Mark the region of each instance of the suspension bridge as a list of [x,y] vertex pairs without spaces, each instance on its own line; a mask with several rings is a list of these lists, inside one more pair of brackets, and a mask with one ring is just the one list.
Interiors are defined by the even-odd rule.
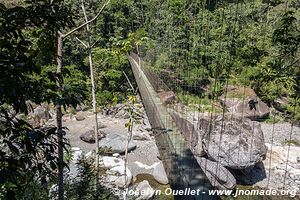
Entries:
[[297,118],[297,101],[295,96],[299,95],[299,86],[289,84],[289,80],[294,83],[299,83],[298,71],[294,68],[300,60],[293,57],[290,62],[285,53],[294,50],[286,50],[285,42],[292,38],[288,31],[294,30],[291,25],[298,20],[291,15],[298,12],[296,4],[292,1],[280,2],[271,5],[269,1],[241,1],[231,2],[205,1],[176,3],[168,2],[160,5],[164,13],[159,8],[154,10],[155,14],[145,20],[151,22],[147,29],[149,37],[156,42],[150,49],[143,47],[137,49],[138,55],[134,53],[127,55],[148,117],[155,135],[155,139],[172,189],[184,190],[188,188],[201,191],[201,195],[174,196],[179,199],[218,199],[223,197],[209,194],[213,189],[234,190],[241,186],[258,188],[262,190],[273,189],[277,192],[288,191],[296,195],[300,190],[300,146],[300,130]]
[[[200,193],[190,193],[174,197],[177,199],[220,199],[220,196],[214,195],[209,195],[209,191],[216,189],[220,189],[235,190],[238,181],[239,184],[250,177],[251,181],[258,182],[267,179],[269,182],[261,187],[269,187],[272,179],[272,162],[276,162],[272,150],[273,142],[269,153],[265,143],[264,136],[258,121],[262,118],[269,114],[269,110],[258,97],[248,91],[248,88],[231,88],[234,86],[225,85],[225,94],[220,97],[218,101],[222,102],[219,106],[215,100],[211,100],[209,103],[211,107],[208,111],[202,111],[203,107],[201,102],[190,102],[193,108],[183,105],[184,98],[179,98],[170,88],[165,82],[170,80],[164,74],[155,72],[146,66],[147,64],[136,53],[131,53],[128,57],[147,115],[151,124],[157,145],[172,189],[185,191],[188,190],[200,191]],[[285,176],[289,175],[287,167],[291,157],[287,154],[284,158],[288,162],[283,162],[285,167],[285,173],[283,187],[288,186]],[[239,90],[243,95],[236,105],[237,98],[232,98],[231,90]],[[263,169],[266,162],[266,156],[269,163],[269,169]],[[273,124],[273,134],[275,125]],[[292,163],[296,163],[293,159]],[[268,177],[266,174],[268,170]]]
[[200,195],[185,195],[185,198],[190,199],[217,199],[217,197],[209,196],[207,191],[213,188],[211,184],[197,162],[191,151],[188,147],[188,144],[182,136],[180,130],[176,126],[168,112],[167,108],[163,104],[160,99],[154,88],[145,74],[143,68],[143,62],[137,54],[132,53],[128,58],[131,64],[132,68],[142,99],[148,117],[155,135],[155,139],[160,152],[171,187],[174,190],[184,190],[187,188],[197,191],[198,190],[202,191]]

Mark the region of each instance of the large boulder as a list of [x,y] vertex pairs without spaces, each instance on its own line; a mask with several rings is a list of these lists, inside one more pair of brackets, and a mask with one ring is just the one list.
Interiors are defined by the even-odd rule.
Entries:
[[176,99],[175,93],[172,91],[164,91],[159,93],[158,94],[158,95],[162,103],[166,105],[166,104],[170,104],[175,103]]
[[41,127],[47,123],[47,122],[51,117],[49,110],[50,112],[50,110],[49,106],[46,104],[42,104],[33,109],[34,110],[30,113],[29,114],[29,122],[34,128],[38,128]]
[[126,186],[130,185],[131,182],[133,177],[131,171],[126,167],[125,169],[125,165],[120,165],[122,166],[117,166],[112,168],[107,171],[108,176],[107,177],[108,181],[114,184],[118,187],[122,188]]
[[251,88],[250,88],[228,85],[225,93],[219,98],[221,102],[221,103],[230,113],[244,117],[246,117],[252,120],[257,120],[262,118],[266,118],[269,115],[270,111],[268,105],[263,102],[255,93]]
[[281,112],[285,112],[284,111],[289,102],[288,98],[286,97],[282,97],[275,99],[273,103],[274,108]]
[[169,183],[168,178],[163,165],[161,162],[160,164],[156,165],[153,171],[153,174],[152,174],[155,180],[161,184],[165,185]]
[[202,169],[213,186],[219,189],[234,189],[236,185],[236,180],[234,176],[230,173],[230,171],[225,168],[225,167],[218,163],[207,159],[203,157],[196,157],[196,159]]
[[81,121],[85,120],[85,116],[86,114],[82,111],[81,111],[77,112],[77,114],[75,116],[75,118],[77,121]]
[[176,112],[175,111],[171,111],[169,112],[172,118],[176,125],[176,126],[181,132],[188,144],[191,150],[194,154],[195,155],[200,156],[204,155],[204,152],[202,146],[202,139],[203,135],[200,134],[198,134],[202,132],[198,132],[192,123],[186,119]]
[[136,144],[131,140],[128,145],[128,147],[127,144],[128,140],[125,136],[112,133],[107,135],[106,136],[106,137],[99,141],[99,147],[102,148],[107,148],[111,150],[112,152],[110,153],[118,153],[122,154],[125,153],[126,148],[127,145],[128,152],[129,151],[133,150],[136,148]]
[[265,157],[267,152],[267,148],[265,145],[263,133],[259,123],[248,119],[232,115],[225,115],[223,116],[217,115],[212,117],[209,119],[201,118],[198,123],[199,131],[204,135],[203,140],[203,148],[207,155],[210,159],[218,162],[224,166],[233,169],[249,169],[257,163],[262,161]]
[[140,182],[137,186],[135,190],[137,191],[135,193],[139,194],[136,199],[137,200],[146,200],[150,199],[154,196],[155,192],[155,191],[151,186],[147,180],[143,180],[145,181]]
[[[119,135],[123,137],[126,137],[127,139],[128,134],[128,130],[126,128],[118,126],[111,125],[105,128],[102,128],[101,131],[106,135],[115,135],[113,134]],[[117,119],[113,119],[113,123],[116,124],[120,123],[121,122]]]
[[[93,130],[89,130],[87,131],[80,136],[80,139],[85,142],[90,143],[95,143],[95,131]],[[98,140],[100,140],[105,137],[105,135],[102,131],[98,131]]]
[[125,161],[119,158],[107,156],[103,156],[102,158],[103,164],[105,168],[112,168],[118,166],[123,166],[125,165]]

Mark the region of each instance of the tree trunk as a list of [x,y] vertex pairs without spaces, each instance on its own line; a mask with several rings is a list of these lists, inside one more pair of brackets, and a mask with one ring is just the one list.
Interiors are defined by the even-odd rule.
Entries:
[[[95,163],[96,175],[95,179],[96,183],[96,188],[98,192],[98,188],[99,180],[98,182],[99,174],[99,148],[98,131],[98,127],[97,110],[96,91],[96,87],[94,77],[94,72],[92,58],[92,50],[91,41],[89,24],[87,24],[86,27],[88,35],[88,51],[89,61],[90,73],[92,88],[92,99],[93,103],[94,121],[95,142],[95,149],[96,153],[95,158]],[[85,17],[86,22],[88,22],[88,21],[85,9],[83,3],[83,10]]]
[[93,104],[94,120],[95,140],[95,149],[96,153],[95,158],[96,178],[96,184],[98,190],[98,186],[99,168],[99,148],[98,131],[98,127],[97,110],[96,92],[96,87],[95,85],[93,68],[91,47],[90,46],[90,38],[89,40],[89,58],[90,72],[92,88],[92,98]]
[[[62,118],[61,99],[56,99],[56,117],[57,129],[58,151],[58,200],[64,200],[64,156],[63,152],[64,148],[64,133],[62,129]],[[63,82],[61,74],[62,68],[62,63],[63,39],[68,36],[79,30],[85,26],[89,29],[89,23],[93,22],[98,18],[105,7],[111,0],[107,0],[107,1],[102,7],[98,13],[93,19],[89,20],[88,21],[86,17],[86,22],[77,27],[70,31],[64,34],[58,31],[57,36],[57,53],[56,58],[57,62],[57,66],[56,73],[57,77],[56,84],[60,93],[63,89]],[[95,116],[95,133],[96,139],[95,137],[97,147],[96,150],[96,165],[97,175],[96,180],[98,186],[98,167],[99,163],[98,158],[98,131],[97,114],[96,105],[95,88],[93,70],[92,63],[92,59],[90,40],[90,33],[89,35],[89,56],[91,71],[92,86],[93,100],[93,105]]]
[[[64,146],[63,138],[62,121],[62,112],[60,99],[56,99],[56,117],[57,129],[58,149],[58,180],[58,198],[59,200],[63,200],[64,198],[64,177],[63,170],[64,164],[63,166],[64,158],[63,152]],[[57,67],[56,72],[57,78],[56,82],[57,86],[58,87],[60,92],[62,91],[61,72],[62,68],[62,56],[63,42],[63,38],[62,34],[58,31],[57,48],[57,55],[56,60],[57,58]]]

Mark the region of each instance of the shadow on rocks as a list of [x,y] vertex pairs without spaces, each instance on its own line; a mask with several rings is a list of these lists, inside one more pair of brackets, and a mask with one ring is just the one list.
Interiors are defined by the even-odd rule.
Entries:
[[237,170],[229,169],[234,176],[235,176],[237,183],[237,184],[242,185],[252,185],[258,182],[263,180],[263,179],[267,178],[266,173],[264,166],[265,165],[261,162],[259,162],[253,167],[248,169],[242,170]]

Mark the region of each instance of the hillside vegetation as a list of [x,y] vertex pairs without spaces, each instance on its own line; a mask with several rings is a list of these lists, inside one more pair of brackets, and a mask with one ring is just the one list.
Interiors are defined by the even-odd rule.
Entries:
[[[254,0],[250,1],[180,0],[111,0],[100,15],[91,25],[92,54],[94,62],[97,100],[102,107],[124,101],[132,91],[125,74],[134,82],[130,66],[126,54],[132,51],[141,55],[149,66],[168,80],[166,84],[179,93],[184,90],[197,98],[209,99],[216,98],[224,93],[224,85],[234,85],[252,88],[261,99],[270,106],[279,98],[287,97],[288,101],[284,108],[287,115],[294,119],[300,120],[300,55],[299,51],[300,41],[300,0]],[[75,108],[82,103],[91,106],[89,71],[87,51],[78,40],[87,41],[87,34],[84,28],[64,40],[62,74],[56,72],[57,37],[59,32],[65,32],[85,22],[81,8],[81,1],[69,0],[0,0],[0,168],[0,199],[46,199],[50,184],[56,182],[58,177],[57,170],[62,161],[57,157],[57,149],[61,144],[56,138],[55,127],[49,130],[35,129],[29,124],[26,117],[34,105],[45,103],[52,105],[61,105],[66,111],[69,106]],[[105,1],[85,0],[88,18],[95,16],[103,5]],[[173,85],[178,81],[180,85]]]

